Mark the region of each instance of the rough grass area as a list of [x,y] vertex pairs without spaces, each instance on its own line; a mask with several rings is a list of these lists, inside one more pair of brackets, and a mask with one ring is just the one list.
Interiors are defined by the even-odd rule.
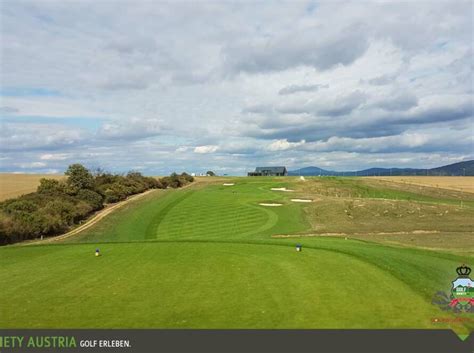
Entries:
[[328,234],[407,246],[415,246],[461,252],[474,253],[474,197],[471,193],[413,185],[406,185],[369,178],[344,178],[324,177],[322,178],[307,178],[308,182],[295,184],[300,194],[315,200],[304,209],[307,219],[311,224],[311,228],[304,232],[306,235]]
[[324,177],[320,178],[311,178],[311,183],[305,183],[301,185],[301,190],[307,192],[329,197],[348,198],[368,198],[385,199],[405,201],[413,201],[438,204],[447,204],[470,207],[474,207],[474,195],[470,193],[424,186],[408,184],[395,183],[384,180],[380,180],[373,178],[349,178]]
[[404,201],[388,200],[344,199],[324,199],[309,205],[307,211],[308,217],[313,225],[313,229],[324,232],[345,232],[349,233],[378,232],[410,232],[422,230],[427,230],[437,232],[472,232],[474,225],[474,220],[471,218],[474,214],[472,209],[443,204],[439,205]]

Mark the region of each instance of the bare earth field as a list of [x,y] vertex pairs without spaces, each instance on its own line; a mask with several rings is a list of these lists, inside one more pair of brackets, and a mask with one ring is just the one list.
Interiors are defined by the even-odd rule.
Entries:
[[20,174],[4,173],[0,173],[0,201],[15,197],[36,191],[38,185],[41,178],[60,179],[64,178],[64,175],[39,174]]
[[474,193],[474,177],[470,176],[454,176],[456,177],[448,176],[439,176],[441,177],[433,176],[393,176],[391,177],[367,177],[370,179],[376,179],[399,183],[402,183],[440,188],[467,192]]

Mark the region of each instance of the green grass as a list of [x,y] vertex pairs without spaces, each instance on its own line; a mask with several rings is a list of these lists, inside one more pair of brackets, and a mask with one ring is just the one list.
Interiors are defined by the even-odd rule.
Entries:
[[[366,260],[366,254],[349,256],[350,248],[364,250],[364,244],[351,243],[345,251],[328,250],[337,245],[333,240],[323,240],[314,248],[305,247],[302,253],[296,253],[292,246],[206,242],[101,244],[102,256],[98,258],[93,256],[95,245],[49,246],[3,249],[2,256],[0,306],[2,315],[0,321],[1,327],[124,327],[251,328],[370,328],[431,327],[431,318],[440,316],[439,310],[430,303],[423,290],[425,286],[435,291],[439,277],[446,275],[445,282],[438,283],[444,287],[452,277],[446,273],[424,273],[420,276],[420,265],[427,271],[456,266],[455,259],[421,257],[418,262],[405,263],[403,254],[391,265],[398,268],[394,273],[387,269],[387,257],[380,249],[376,253],[386,261],[381,265]],[[400,273],[410,273],[408,279]],[[13,301],[19,305],[7,305]]]
[[[235,186],[211,185],[204,188],[188,188],[183,190],[169,191],[160,191],[158,196],[154,195],[113,213],[97,226],[88,231],[67,241],[72,242],[139,241],[173,240],[215,240],[257,239],[266,238],[276,232],[296,232],[305,230],[310,226],[304,219],[301,211],[302,205],[289,202],[282,194],[269,190],[276,184],[268,181],[243,181],[239,180]],[[260,206],[260,202],[269,200],[287,203],[284,208],[271,208]]]
[[[126,205],[81,234],[54,245],[0,247],[0,327],[5,328],[258,328],[439,328],[450,327],[461,333],[473,330],[472,322],[434,324],[431,319],[453,317],[431,304],[431,298],[438,291],[449,291],[451,282],[456,277],[455,268],[462,263],[473,264],[473,256],[390,246],[363,241],[332,237],[270,238],[276,234],[290,234],[308,231],[312,226],[310,214],[312,206],[293,203],[288,199],[301,193],[271,192],[270,187],[300,187],[291,179],[237,178],[233,187],[218,185],[196,186],[181,190],[158,191]],[[258,204],[263,201],[284,203],[282,207],[263,207]],[[303,252],[297,253],[294,247],[297,242],[303,244]],[[102,257],[94,257],[96,247],[101,248]]]

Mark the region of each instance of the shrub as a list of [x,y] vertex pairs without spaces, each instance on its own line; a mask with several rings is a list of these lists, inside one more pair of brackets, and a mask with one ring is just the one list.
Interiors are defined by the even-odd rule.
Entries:
[[83,201],[79,201],[81,202],[76,203],[74,209],[74,222],[77,222],[87,218],[88,215],[96,210],[88,203]]
[[36,211],[38,208],[36,204],[34,202],[26,200],[18,199],[14,199],[10,201],[12,202],[8,202],[4,208],[7,213],[19,213],[21,212],[26,213],[30,213]]
[[155,178],[151,177],[144,177],[144,181],[148,187],[148,188],[152,189],[154,188],[159,189],[163,189],[163,186],[161,181]]
[[104,199],[102,195],[94,191],[86,189],[81,189],[77,194],[77,199],[84,201],[91,205],[93,210],[97,210],[102,208],[103,206],[103,201]]
[[66,188],[65,189],[65,184],[59,181],[54,179],[49,179],[43,178],[41,179],[40,180],[40,184],[37,189],[38,194],[39,193],[46,194],[53,194],[64,193]]
[[194,181],[194,177],[184,172],[181,175],[181,177],[185,179],[188,182],[192,182]]
[[111,174],[109,173],[98,173],[94,180],[95,187],[98,188],[103,185],[116,183],[120,176]]
[[55,200],[47,203],[46,206],[41,209],[41,214],[46,215],[50,215],[59,216],[65,223],[69,225],[73,224],[75,216],[75,209],[74,205],[70,202],[63,200]]
[[113,183],[115,184],[110,184],[102,185],[101,188],[101,193],[104,195],[105,199],[104,201],[107,203],[114,203],[125,199],[127,196],[126,188],[122,185],[118,183]]

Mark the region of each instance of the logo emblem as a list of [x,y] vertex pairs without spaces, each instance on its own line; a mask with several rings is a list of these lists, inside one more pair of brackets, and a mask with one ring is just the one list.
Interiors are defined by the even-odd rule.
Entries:
[[452,283],[452,287],[449,295],[441,291],[437,292],[433,298],[432,303],[439,306],[442,310],[451,311],[458,313],[463,312],[467,312],[474,313],[474,281],[471,280],[469,276],[471,272],[471,268],[465,265],[462,265],[456,269],[458,276]]

